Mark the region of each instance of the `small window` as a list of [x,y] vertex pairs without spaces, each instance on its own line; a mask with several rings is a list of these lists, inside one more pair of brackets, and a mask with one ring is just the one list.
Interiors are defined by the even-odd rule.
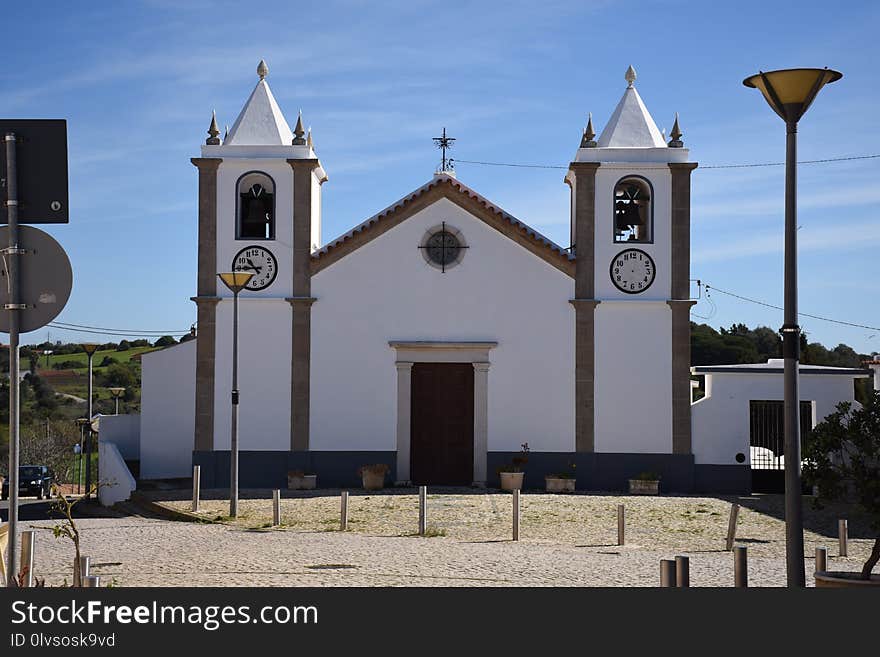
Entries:
[[652,228],[653,218],[651,198],[651,186],[644,178],[632,176],[621,179],[614,187],[614,242],[643,243],[649,243],[653,241]]
[[426,262],[433,267],[443,272],[461,262],[464,255],[465,250],[469,248],[465,242],[462,233],[444,222],[428,230],[423,237],[419,247]]
[[239,179],[238,186],[238,206],[237,239],[274,239],[275,219],[275,189],[274,182],[268,175],[258,172],[252,172],[246,174]]

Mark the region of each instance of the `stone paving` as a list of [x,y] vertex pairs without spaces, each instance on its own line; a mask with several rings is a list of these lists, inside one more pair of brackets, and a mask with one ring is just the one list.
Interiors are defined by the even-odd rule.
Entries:
[[[238,521],[228,522],[228,502],[206,491],[200,514],[207,522],[184,522],[136,516],[80,519],[84,554],[91,555],[94,573],[117,586],[656,586],[659,581],[659,559],[689,555],[692,586],[732,586],[733,555],[723,550],[731,499],[742,504],[737,532],[738,543],[749,547],[749,579],[752,586],[781,586],[785,584],[784,537],[780,495],[736,498],[522,494],[521,541],[511,542],[511,496],[494,491],[448,490],[428,496],[429,537],[417,537],[418,502],[414,488],[370,494],[362,491],[350,497],[350,531],[339,532],[339,491],[298,494],[284,490],[282,528],[270,528],[271,502],[269,491],[246,491]],[[829,547],[829,568],[856,571],[871,549],[864,521],[841,507],[816,513],[805,502],[805,565],[810,582],[815,545]],[[39,530],[36,575],[55,585],[71,580],[72,544],[51,536],[51,521],[22,523]],[[836,517],[850,517],[851,535],[848,558],[837,557]],[[627,537],[625,546],[616,545],[616,506],[621,503],[627,507]],[[189,509],[182,493],[153,493],[166,508]]]

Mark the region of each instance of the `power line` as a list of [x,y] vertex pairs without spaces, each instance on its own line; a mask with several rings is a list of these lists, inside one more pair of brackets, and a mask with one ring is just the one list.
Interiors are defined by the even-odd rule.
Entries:
[[162,332],[149,332],[104,330],[97,328],[73,328],[69,326],[50,322],[47,326],[61,330],[96,335],[104,335],[116,337],[131,338],[148,338],[163,337],[167,335],[173,336],[178,335],[184,335],[190,333],[191,330]]
[[[567,170],[569,166],[533,164],[479,161],[456,159],[449,162],[454,163],[460,163],[490,166],[521,168],[550,169]],[[763,162],[760,163],[726,164],[712,165],[701,165],[697,170],[710,169],[728,169],[784,166],[786,162]],[[798,164],[815,164],[874,159],[880,158],[880,154],[868,154],[870,155],[848,156],[798,161]]]
[[[779,306],[744,296],[721,289],[706,283],[705,286],[708,297],[710,290],[718,292],[748,302],[778,310],[784,310],[784,308]],[[880,331],[880,327],[859,324],[811,314],[798,312],[798,315],[824,321],[846,326],[871,330]]]
[[109,331],[121,333],[138,333],[161,334],[169,334],[178,333],[182,331],[167,330],[165,331],[155,330],[147,330],[139,331],[135,329],[121,329],[88,325],[82,325],[64,322],[52,322],[53,325],[85,329],[95,329],[103,331]]

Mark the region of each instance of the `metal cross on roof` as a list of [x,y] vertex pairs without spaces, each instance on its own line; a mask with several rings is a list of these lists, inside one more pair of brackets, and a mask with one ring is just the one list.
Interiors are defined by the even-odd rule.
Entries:
[[457,138],[447,137],[445,127],[442,130],[442,135],[439,137],[432,138],[436,146],[442,150],[442,160],[440,172],[446,172],[454,169],[451,159],[447,159],[446,151],[453,146],[452,142],[456,141]]

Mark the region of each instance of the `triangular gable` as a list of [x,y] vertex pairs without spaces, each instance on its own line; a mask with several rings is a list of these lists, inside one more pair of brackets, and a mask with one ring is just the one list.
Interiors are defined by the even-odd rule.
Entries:
[[448,199],[485,223],[571,277],[575,275],[574,256],[570,253],[513,216],[506,212],[451,176],[439,175],[434,179],[312,254],[311,271],[313,275],[336,262],[442,198]]

